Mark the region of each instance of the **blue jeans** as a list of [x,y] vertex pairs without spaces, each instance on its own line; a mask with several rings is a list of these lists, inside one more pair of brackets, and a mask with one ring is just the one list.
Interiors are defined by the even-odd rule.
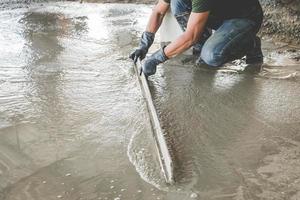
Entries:
[[[260,5],[252,8],[246,8],[250,10],[249,14],[244,18],[238,18],[222,20],[215,18],[210,16],[207,22],[206,27],[200,39],[196,44],[197,48],[201,48],[201,59],[207,64],[211,66],[218,67],[224,64],[233,60],[238,59],[246,55],[250,50],[254,48],[255,38],[258,31],[261,25],[263,16],[262,11]],[[183,31],[185,31],[187,26],[188,19],[192,9],[192,5],[191,0],[171,0],[171,5],[170,3],[171,10],[178,22]],[[210,30],[216,30],[212,35]]]

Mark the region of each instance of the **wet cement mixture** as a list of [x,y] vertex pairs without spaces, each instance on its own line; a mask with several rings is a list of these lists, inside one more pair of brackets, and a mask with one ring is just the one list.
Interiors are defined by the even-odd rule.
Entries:
[[266,61],[261,72],[257,73],[250,72],[241,62],[230,63],[218,70],[209,69],[204,66],[197,66],[190,64],[188,56],[182,56],[170,61],[159,68],[157,75],[150,80],[152,91],[156,105],[159,111],[163,126],[168,136],[168,143],[172,148],[175,161],[177,186],[184,188],[188,187],[199,195],[200,199],[236,199],[243,200],[300,199],[300,98],[298,90],[300,78],[300,64],[298,60],[299,51],[277,43],[277,47],[270,43],[264,42],[264,53],[266,57]]
[[176,184],[172,186],[165,185],[157,161],[146,107],[128,55],[137,45],[152,6],[128,4],[80,4],[76,2],[57,2],[20,6],[0,11],[0,107],[0,200],[80,199],[85,200],[183,200],[187,199],[224,200],[280,199],[300,200],[300,97],[299,93],[300,75],[299,48],[280,43],[265,41],[263,45],[267,63],[260,73],[245,73],[243,64],[236,62],[217,70],[193,65],[189,56],[180,56],[159,67],[156,75],[150,78],[151,90],[176,163]]

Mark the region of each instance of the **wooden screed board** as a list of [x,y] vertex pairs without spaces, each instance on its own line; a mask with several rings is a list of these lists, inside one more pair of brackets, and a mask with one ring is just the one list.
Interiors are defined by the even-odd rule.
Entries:
[[149,88],[147,79],[143,73],[139,73],[141,72],[141,63],[139,60],[138,63],[134,65],[134,67],[136,74],[137,74],[141,89],[147,105],[147,108],[149,115],[152,130],[155,141],[156,147],[161,168],[163,174],[166,182],[169,184],[173,184],[174,183],[174,179],[173,164],[169,149],[164,135],[162,130],[158,116],[153,101]]

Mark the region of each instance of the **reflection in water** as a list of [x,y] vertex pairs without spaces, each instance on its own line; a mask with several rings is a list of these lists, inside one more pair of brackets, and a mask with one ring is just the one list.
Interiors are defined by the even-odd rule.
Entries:
[[[59,123],[65,118],[64,112],[64,108],[61,102],[62,95],[61,86],[63,82],[63,73],[59,61],[56,60],[60,54],[64,49],[59,42],[58,37],[67,33],[66,26],[67,28],[68,23],[62,14],[48,13],[29,12],[19,21],[23,26],[24,30],[23,34],[26,41],[24,50],[27,54],[27,65],[25,68],[28,72],[28,78],[30,82],[32,90],[28,91],[28,98],[35,110],[40,116],[44,116],[46,120],[44,121],[43,126],[46,130],[52,130],[54,134],[57,132],[53,127],[59,127]],[[30,98],[33,93],[40,98],[39,102]],[[50,139],[53,136],[49,135]]]
[[107,25],[105,25],[105,18],[104,18],[100,15],[96,13],[96,14],[89,15],[87,22],[88,29],[89,31],[88,33],[90,37],[97,39],[108,39],[109,37],[109,33],[107,29]]

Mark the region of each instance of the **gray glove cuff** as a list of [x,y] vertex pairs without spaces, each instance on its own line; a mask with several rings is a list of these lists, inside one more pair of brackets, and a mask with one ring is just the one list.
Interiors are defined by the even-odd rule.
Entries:
[[148,50],[153,43],[154,42],[155,34],[150,32],[143,32],[140,43],[139,47],[142,49],[146,49]]
[[168,57],[165,55],[164,50],[164,48],[167,46],[165,46],[163,47],[154,53],[148,58],[151,59],[155,60],[155,62],[157,65],[166,61],[167,59],[168,61]]

